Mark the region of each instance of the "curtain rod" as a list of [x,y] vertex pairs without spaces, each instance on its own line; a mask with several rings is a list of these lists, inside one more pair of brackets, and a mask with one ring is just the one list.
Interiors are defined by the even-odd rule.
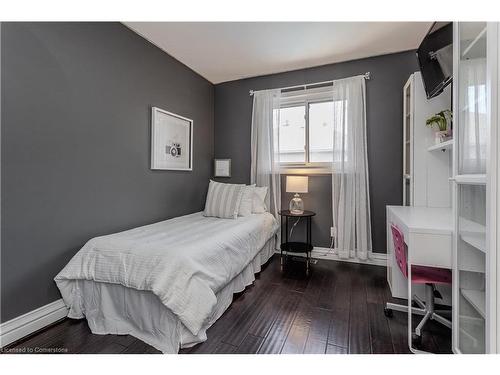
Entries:
[[[330,81],[325,81],[321,82],[306,84],[302,85],[298,85],[280,88],[280,90],[289,90],[297,88],[302,88],[307,90],[308,86],[313,86],[322,85],[335,82],[337,80],[328,80]],[[367,72],[363,74],[365,80],[370,80],[371,78],[371,72]],[[257,90],[250,90],[249,92],[250,96],[253,96],[254,92],[259,91]]]

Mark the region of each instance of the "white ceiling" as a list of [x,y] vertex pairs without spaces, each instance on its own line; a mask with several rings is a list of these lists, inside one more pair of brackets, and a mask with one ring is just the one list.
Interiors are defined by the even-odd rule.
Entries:
[[432,23],[428,22],[320,22],[225,22],[126,22],[124,24],[213,83],[217,83],[249,77],[287,71],[408,50],[417,48]]

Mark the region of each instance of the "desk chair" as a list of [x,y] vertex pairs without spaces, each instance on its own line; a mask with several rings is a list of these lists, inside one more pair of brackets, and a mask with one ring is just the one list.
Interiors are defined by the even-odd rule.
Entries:
[[[422,328],[429,319],[434,320],[450,328],[451,328],[451,321],[439,314],[445,311],[435,310],[435,298],[443,298],[435,288],[435,284],[451,284],[452,276],[451,271],[446,269],[413,265],[411,269],[411,282],[417,284],[425,284],[425,302],[421,300],[418,296],[414,295],[412,299],[419,307],[411,307],[411,313],[424,316],[416,328],[412,336],[412,340],[415,345],[420,345],[421,341],[421,332]],[[397,264],[404,277],[408,278],[407,248],[404,239],[403,234],[396,225],[391,225],[392,236],[394,245],[394,251]],[[408,306],[386,302],[384,312],[387,317],[391,317],[393,310],[404,312],[408,312]]]

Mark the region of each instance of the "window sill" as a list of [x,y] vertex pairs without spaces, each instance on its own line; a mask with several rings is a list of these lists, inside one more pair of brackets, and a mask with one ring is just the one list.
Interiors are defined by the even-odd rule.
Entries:
[[280,174],[289,175],[330,175],[334,172],[331,166],[320,166],[298,165],[280,165]]

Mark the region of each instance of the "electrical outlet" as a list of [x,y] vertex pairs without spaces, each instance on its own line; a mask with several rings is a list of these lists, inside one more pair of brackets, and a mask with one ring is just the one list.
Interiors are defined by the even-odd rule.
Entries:
[[330,230],[330,236],[331,238],[335,237],[336,228],[335,227],[331,227]]

